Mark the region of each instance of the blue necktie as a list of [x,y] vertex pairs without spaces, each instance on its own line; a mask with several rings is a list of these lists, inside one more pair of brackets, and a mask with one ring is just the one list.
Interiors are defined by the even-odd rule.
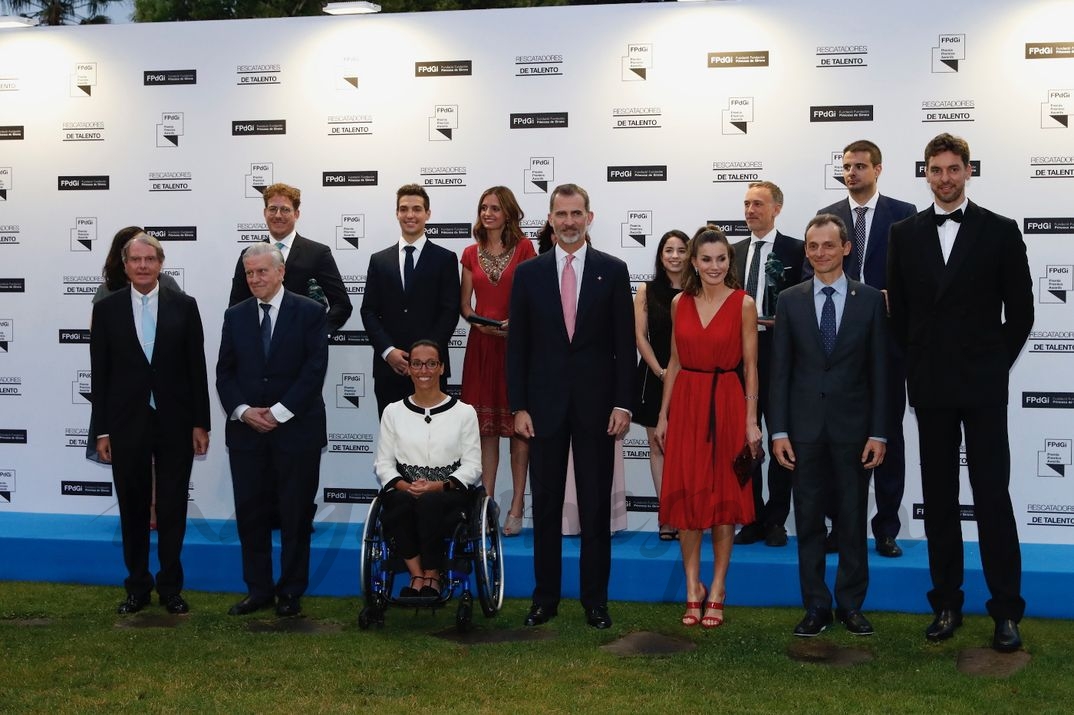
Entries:
[[[142,305],[141,316],[142,349],[148,361],[151,363],[154,349],[156,328],[156,323],[148,305],[148,296],[142,295],[141,300]],[[155,400],[151,390],[149,400],[150,407],[155,409]]]
[[834,302],[832,296],[835,291],[834,287],[827,286],[821,289],[826,296],[821,310],[820,331],[823,345],[826,355],[830,355],[834,348],[837,333],[836,324],[836,312]]
[[272,326],[269,312],[272,306],[264,302],[259,305],[263,312],[263,317],[260,324],[261,330],[261,336],[264,354],[267,357],[270,345],[272,333]]
[[414,258],[415,246],[409,245],[404,247],[405,255],[403,275],[404,293],[410,290],[415,269]]

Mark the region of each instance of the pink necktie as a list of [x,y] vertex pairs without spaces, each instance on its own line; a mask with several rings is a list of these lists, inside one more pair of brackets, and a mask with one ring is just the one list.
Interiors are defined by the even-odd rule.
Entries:
[[577,279],[572,264],[574,256],[568,254],[561,278],[561,301],[568,338],[572,340],[575,329],[577,306]]

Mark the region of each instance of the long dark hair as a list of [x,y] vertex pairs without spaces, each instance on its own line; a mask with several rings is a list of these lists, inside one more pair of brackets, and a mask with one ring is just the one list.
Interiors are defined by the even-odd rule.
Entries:
[[122,251],[124,247],[131,239],[140,234],[144,233],[144,228],[137,226],[129,226],[119,230],[114,236],[103,266],[102,275],[106,288],[112,292],[126,286],[129,282],[125,272],[122,256]]
[[670,238],[677,238],[681,240],[685,246],[689,247],[689,237],[682,231],[677,229],[673,229],[666,232],[659,241],[656,250],[654,269],[654,281],[665,285],[670,288],[671,283],[663,266],[662,261],[662,252]]
[[714,243],[720,243],[726,246],[728,255],[728,270],[725,277],[725,283],[729,288],[736,289],[741,287],[734,268],[734,250],[723,231],[717,226],[710,224],[698,229],[688,245],[688,253],[687,257],[690,264],[690,269],[686,270],[682,282],[683,292],[696,297],[701,292],[701,280],[693,268],[693,261],[697,256],[702,245]]
[[525,240],[525,236],[520,227],[520,222],[524,216],[523,212],[510,189],[504,186],[495,186],[484,191],[479,199],[478,208],[478,216],[472,229],[472,233],[482,247],[486,247],[488,238],[486,230],[480,219],[480,208],[486,197],[491,194],[496,196],[504,214],[505,222],[501,237],[503,243],[506,250],[514,248],[520,241]]

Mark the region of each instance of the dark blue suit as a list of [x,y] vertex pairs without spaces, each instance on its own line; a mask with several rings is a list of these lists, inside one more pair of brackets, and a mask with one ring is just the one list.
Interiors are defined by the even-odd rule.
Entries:
[[555,249],[517,266],[512,290],[507,352],[508,397],[512,412],[526,410],[531,415],[535,436],[531,439],[530,466],[534,527],[535,604],[555,608],[561,596],[561,524],[568,452],[572,442],[581,530],[580,580],[582,605],[587,609],[607,605],[611,555],[610,536],[611,490],[615,441],[606,431],[613,407],[629,408],[632,399],[633,375],[636,357],[629,275],[624,261],[588,247],[582,272],[574,337],[568,340],[561,302]]
[[[322,305],[285,289],[267,357],[264,353],[260,333],[261,312],[256,298],[247,299],[225,311],[217,372],[217,390],[228,420],[226,429],[239,535],[242,547],[244,577],[250,598],[269,601],[273,596],[299,597],[307,590],[312,509],[318,483],[320,452],[327,443],[325,406],[321,395],[328,357],[326,314]],[[264,434],[231,417],[238,406],[269,407],[279,402],[295,416]],[[282,544],[280,580],[274,587],[272,576],[271,515],[278,502]]]
[[[893,335],[888,335],[888,440],[885,461],[874,470],[874,485],[877,508],[877,513],[872,520],[872,532],[876,538],[887,537],[896,538],[901,528],[900,512],[905,485],[905,446],[903,424],[906,402],[905,370],[902,357],[902,351]],[[857,254],[854,250],[844,260],[844,271],[849,278],[857,279],[879,290],[886,289],[888,238],[891,224],[916,214],[916,206],[879,194],[869,233],[863,268],[864,277],[858,276]],[[844,221],[852,242],[854,234],[854,220],[848,199],[845,198],[817,212],[835,214]],[[813,274],[810,266],[808,274]]]

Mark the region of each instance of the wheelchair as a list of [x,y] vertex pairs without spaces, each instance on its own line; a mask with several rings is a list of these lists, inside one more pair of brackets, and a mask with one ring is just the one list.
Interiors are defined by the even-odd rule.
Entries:
[[493,499],[487,496],[482,486],[473,490],[469,508],[444,517],[456,521],[452,537],[445,539],[447,557],[441,576],[441,590],[438,597],[399,597],[395,582],[396,575],[404,575],[400,588],[410,582],[404,559],[395,553],[393,541],[384,537],[381,521],[383,506],[380,495],[371,502],[363,530],[361,560],[361,586],[365,604],[358,615],[358,626],[364,630],[372,626],[383,627],[384,613],[389,606],[437,609],[444,606],[458,595],[455,621],[458,632],[466,632],[472,624],[473,604],[471,576],[475,578],[477,595],[482,612],[488,618],[494,617],[502,607],[504,588],[504,564],[499,523],[499,510]]

